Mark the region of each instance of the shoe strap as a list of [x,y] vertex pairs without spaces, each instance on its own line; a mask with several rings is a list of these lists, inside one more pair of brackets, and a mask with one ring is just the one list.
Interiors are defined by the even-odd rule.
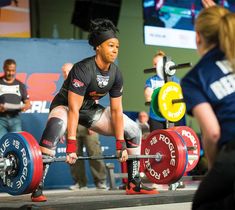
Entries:
[[138,178],[133,178],[131,182],[130,183],[134,184],[137,191],[140,191],[141,187],[141,180]]

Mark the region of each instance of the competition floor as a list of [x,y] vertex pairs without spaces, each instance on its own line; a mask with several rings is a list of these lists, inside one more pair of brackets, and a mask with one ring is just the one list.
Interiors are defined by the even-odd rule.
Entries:
[[12,196],[5,193],[0,193],[0,209],[8,210],[13,209],[17,209],[28,210],[32,209],[55,210],[76,210],[80,209],[83,210],[104,209],[137,210],[151,210],[155,209],[162,210],[171,210],[175,209],[186,210],[190,210],[192,198],[198,186],[199,181],[185,181],[186,187],[182,189],[178,189],[175,191],[169,191],[167,185],[159,185],[158,188],[160,194],[154,195],[125,195],[125,190],[99,190],[91,188],[84,190],[70,190],[66,189],[60,190],[46,190],[45,194],[49,200],[47,202],[39,203],[35,203],[31,202],[30,198],[30,194],[17,196]]

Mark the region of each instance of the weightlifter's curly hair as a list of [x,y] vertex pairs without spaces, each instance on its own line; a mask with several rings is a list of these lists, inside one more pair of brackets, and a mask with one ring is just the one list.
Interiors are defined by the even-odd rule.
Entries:
[[99,19],[91,20],[90,27],[90,33],[88,37],[89,44],[94,47],[94,49],[104,41],[110,38],[116,38],[116,33],[119,32],[118,28],[114,25],[112,21],[108,20],[109,19],[97,18]]

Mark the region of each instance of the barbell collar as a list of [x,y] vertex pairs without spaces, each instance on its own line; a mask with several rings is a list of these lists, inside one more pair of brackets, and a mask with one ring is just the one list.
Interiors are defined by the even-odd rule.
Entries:
[[188,155],[188,160],[198,160],[199,156],[198,158],[198,155]]
[[4,169],[4,159],[2,153],[0,153],[0,172],[3,167]]
[[12,169],[12,167],[14,164],[12,160],[8,158],[1,158],[0,161],[0,171],[7,171],[11,169]]
[[0,172],[2,168],[3,169],[5,165],[6,164],[2,161],[1,160],[0,158]]

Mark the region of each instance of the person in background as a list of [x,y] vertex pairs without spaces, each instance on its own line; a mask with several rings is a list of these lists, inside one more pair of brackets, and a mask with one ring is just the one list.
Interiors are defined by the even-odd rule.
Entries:
[[[78,126],[77,138],[78,150],[77,152],[78,156],[83,156],[83,149],[85,146],[88,157],[89,156],[101,156],[102,154],[102,150],[100,144],[99,137],[97,133],[81,125]],[[106,171],[105,164],[103,160],[97,160],[93,159],[95,160],[89,160],[89,162],[91,173],[93,177],[94,183],[97,189],[105,189],[107,188],[106,183]],[[87,189],[87,179],[85,165],[85,161],[83,160],[77,160],[75,164],[71,165],[70,166],[72,176],[75,182],[75,185],[71,186],[70,187],[71,190],[82,189]],[[65,63],[62,67],[62,74],[65,81],[74,64],[71,63]]]
[[17,132],[22,131],[22,124],[21,119],[19,113],[27,110],[31,108],[31,106],[29,98],[26,87],[22,82],[15,78],[16,74],[16,61],[13,59],[6,59],[4,62],[3,67],[4,75],[0,77],[0,139],[5,134],[9,132]]
[[[130,195],[137,194],[158,194],[158,191],[143,185],[139,175],[139,160],[128,159],[128,155],[140,155],[140,150],[142,135],[141,131],[136,123],[123,113],[122,99],[123,89],[123,81],[122,74],[117,65],[114,63],[118,55],[119,49],[119,41],[117,37],[118,30],[110,20],[106,19],[96,19],[91,21],[90,31],[88,41],[95,51],[95,55],[84,59],[76,63],[71,70],[67,78],[64,82],[60,90],[51,103],[50,110],[46,127],[41,137],[40,146],[42,153],[45,157],[50,158],[55,156],[55,150],[59,141],[67,129],[66,148],[66,162],[73,165],[77,159],[77,140],[76,140],[78,123],[100,134],[108,136],[114,136],[116,140],[116,151],[119,162],[127,162],[128,174],[128,183],[126,189],[126,194]],[[43,183],[50,165],[49,163],[44,163],[44,174],[40,184],[34,191],[31,196],[32,202],[43,202],[48,199],[43,194]],[[95,102],[107,94],[109,94],[110,102],[110,106],[105,107]]]
[[148,135],[150,133],[149,124],[148,125],[149,118],[148,113],[144,111],[140,111],[138,114],[138,117],[136,121],[142,131],[142,138],[145,139]]
[[[153,93],[155,89],[162,87],[165,83],[163,74],[155,74],[147,79],[145,85],[144,92],[145,102],[151,102],[151,98]],[[151,104],[150,106],[149,116],[149,120],[150,132],[151,132],[157,129],[165,129],[166,127],[166,120],[160,116],[157,116],[154,112]],[[153,61],[153,67],[157,68],[158,62],[166,55],[163,51],[159,50],[153,57],[152,63]],[[172,81],[179,83],[179,79],[174,76],[172,77]]]
[[195,117],[201,129],[203,146],[206,157],[208,161],[208,172],[200,184],[194,196],[193,200],[192,209],[197,210],[211,209],[215,210],[222,209],[235,209],[235,108],[235,88],[234,84],[235,72],[235,14],[222,7],[214,5],[213,1],[203,1],[205,8],[199,14],[195,22],[196,40],[197,50],[201,58],[197,64],[182,79],[181,84],[188,114]]

